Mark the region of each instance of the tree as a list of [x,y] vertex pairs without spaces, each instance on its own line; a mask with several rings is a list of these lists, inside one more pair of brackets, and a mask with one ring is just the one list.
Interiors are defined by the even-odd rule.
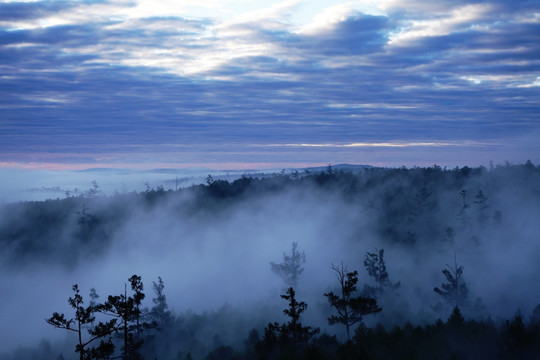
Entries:
[[263,339],[256,344],[257,352],[261,355],[268,355],[281,352],[289,354],[295,354],[310,342],[312,337],[319,333],[319,328],[313,329],[308,326],[303,326],[300,320],[301,315],[307,308],[307,304],[303,301],[298,302],[296,299],[296,294],[293,288],[289,287],[285,294],[279,296],[289,302],[289,307],[282,312],[291,320],[283,324],[275,323],[269,323],[265,330]]
[[432,220],[435,212],[438,211],[438,205],[436,201],[433,197],[431,193],[426,186],[423,186],[414,196],[410,213],[414,217],[419,217],[426,216]]
[[128,279],[131,285],[131,290],[134,292],[132,297],[133,299],[133,315],[135,323],[135,330],[137,334],[137,338],[140,338],[141,328],[141,312],[142,314],[141,307],[142,301],[145,297],[145,294],[143,292],[144,288],[141,276],[134,275]]
[[400,282],[392,283],[389,278],[384,259],[384,248],[373,253],[367,252],[365,257],[364,264],[369,276],[373,277],[376,283],[377,283],[377,287],[374,287],[367,285],[364,286],[364,293],[368,295],[376,298],[382,295],[386,291],[384,290],[396,289],[400,286]]
[[462,280],[463,272],[463,266],[458,267],[457,263],[457,259],[455,255],[454,267],[447,264],[447,269],[441,270],[447,281],[447,283],[442,283],[441,288],[435,287],[434,291],[440,295],[449,303],[455,306],[459,307],[463,306],[466,302],[468,295],[468,289],[466,283]]
[[283,252],[284,259],[282,264],[277,264],[271,262],[271,267],[272,271],[281,277],[285,282],[289,286],[294,288],[297,287],[298,281],[300,277],[304,270],[301,264],[305,263],[305,254],[298,251],[298,243],[293,241],[291,254],[290,256]]
[[489,217],[486,213],[490,206],[487,202],[488,199],[480,189],[475,197],[474,204],[478,205],[478,220],[480,223],[484,223]]
[[[77,284],[72,287],[75,294],[68,299],[69,304],[75,311],[75,316],[68,320],[64,315],[57,312],[53,313],[52,317],[46,320],[47,323],[57,328],[68,330],[76,333],[78,341],[75,352],[79,353],[80,360],[101,359],[113,354],[114,346],[111,341],[110,335],[115,331],[116,319],[113,319],[107,322],[100,322],[94,326],[96,307],[92,305],[85,307],[84,302]],[[100,344],[96,347],[90,347],[90,344],[101,338]],[[107,341],[102,340],[109,336]],[[86,329],[88,336],[84,335]]]
[[170,321],[171,318],[170,311],[167,310],[168,306],[164,292],[164,283],[161,277],[158,277],[158,283],[153,282],[153,290],[156,297],[151,300],[155,304],[151,309],[149,314],[151,318],[156,324],[160,328],[161,328]]
[[465,321],[463,315],[462,315],[459,307],[456,305],[453,309],[452,313],[447,322],[447,326],[448,325],[453,328],[458,328],[463,325]]
[[347,339],[350,340],[350,328],[361,321],[365,315],[377,313],[383,310],[377,305],[377,301],[373,298],[360,296],[355,297],[356,287],[358,280],[358,271],[348,272],[346,267],[342,263],[340,268],[332,264],[331,269],[335,271],[340,285],[341,296],[336,295],[332,291],[323,295],[327,297],[330,304],[337,311],[338,315],[332,315],[328,320],[330,325],[341,323],[346,327]]
[[87,191],[85,193],[88,198],[96,198],[99,192],[99,186],[96,180],[92,181],[92,187]]
[[457,219],[461,222],[463,228],[468,229],[471,227],[471,220],[469,215],[468,214],[468,210],[470,206],[467,202],[466,198],[467,196],[467,191],[464,189],[458,193],[462,198],[462,206],[460,210],[457,215]]
[[98,218],[94,215],[88,212],[89,208],[83,203],[81,210],[76,212],[78,216],[77,220],[80,228],[80,238],[85,242],[89,241],[96,226],[98,222]]
[[281,327],[281,331],[286,334],[287,337],[292,340],[293,345],[295,346],[300,343],[307,343],[315,334],[319,332],[319,329],[312,330],[310,326],[306,327],[301,324],[300,319],[301,314],[306,310],[308,306],[304,301],[298,302],[295,297],[295,292],[291,286],[284,295],[279,296],[283,299],[289,301],[289,308],[284,310],[283,313],[291,319]]
[[116,332],[121,335],[123,344],[122,351],[122,359],[127,360],[135,360],[142,359],[139,350],[142,345],[143,341],[140,336],[143,329],[151,327],[151,323],[141,322],[142,315],[141,304],[145,296],[143,292],[143,284],[140,276],[134,275],[129,279],[133,295],[127,297],[127,284],[123,294],[116,296],[109,296],[107,302],[99,307],[99,311],[108,315],[115,317],[118,321]]

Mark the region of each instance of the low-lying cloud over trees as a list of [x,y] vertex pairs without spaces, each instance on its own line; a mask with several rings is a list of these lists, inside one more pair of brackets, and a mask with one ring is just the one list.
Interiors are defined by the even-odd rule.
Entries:
[[[37,350],[68,358],[74,355],[75,341],[46,323],[46,318],[61,327],[67,324],[70,308],[67,300],[73,283],[85,294],[95,287],[93,294],[124,294],[124,283],[136,272],[155,294],[139,300],[140,310],[158,324],[142,335],[141,352],[146,356],[185,358],[189,352],[195,359],[226,354],[255,354],[267,323],[284,324],[280,295],[293,296],[288,289],[292,284],[295,298],[310,306],[301,308],[301,325],[320,330],[309,341],[320,350],[326,340],[328,355],[346,343],[346,327],[328,324],[337,309],[323,294],[341,295],[331,264],[347,264],[347,271],[357,276],[356,296],[375,299],[376,307],[348,330],[353,343],[339,351],[365,351],[373,355],[382,349],[364,343],[368,340],[423,343],[443,333],[459,337],[475,329],[502,344],[493,354],[527,353],[534,342],[540,293],[533,285],[538,277],[540,198],[540,169],[530,163],[489,168],[421,168],[334,170],[255,177],[244,176],[232,182],[215,178],[210,183],[173,190],[161,187],[111,196],[68,196],[64,199],[6,204],[0,208],[1,316],[11,327],[2,331],[2,360]],[[85,301],[108,302],[107,298],[84,297]],[[421,332],[411,330],[409,326],[423,327]],[[288,267],[286,272],[278,271],[279,265]],[[41,338],[50,342],[38,345]]]

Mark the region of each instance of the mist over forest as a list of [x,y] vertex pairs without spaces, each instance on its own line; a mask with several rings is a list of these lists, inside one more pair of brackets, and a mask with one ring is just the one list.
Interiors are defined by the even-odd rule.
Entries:
[[[137,337],[142,341],[138,350],[145,359],[170,359],[401,358],[384,353],[382,348],[414,341],[400,351],[415,359],[434,358],[438,350],[424,351],[422,347],[441,350],[441,358],[533,358],[540,344],[540,167],[528,162],[484,167],[373,168],[337,169],[330,166],[322,171],[284,172],[262,176],[245,175],[231,181],[209,176],[204,184],[179,187],[167,183],[141,191],[103,195],[98,181],[88,185],[89,190],[66,194],[62,199],[5,203],[0,206],[0,317],[3,321],[0,348],[0,359],[77,359],[75,334],[47,323],[54,312],[74,317],[67,299],[75,295],[72,286],[77,284],[86,307],[93,300],[106,303],[108,295],[129,294],[130,276],[141,276],[145,295],[139,311],[154,322]],[[328,293],[340,294],[339,269],[346,275],[357,271],[356,296],[374,299],[382,310],[367,312],[352,328],[349,342],[344,325],[327,321],[337,313]],[[285,325],[290,316],[285,313],[290,288],[294,288],[296,299],[308,305],[300,310],[304,340],[290,340]],[[457,322],[463,335],[474,329],[474,342],[444,341],[431,334],[446,334],[444,338],[461,339],[454,331]],[[280,272],[279,265],[285,265],[297,254],[297,278],[290,280],[290,270]],[[106,358],[120,357],[122,345],[115,331],[108,336],[117,349]],[[375,274],[369,271],[370,259],[381,265]],[[456,289],[448,287],[457,276],[460,282]],[[108,318],[104,311],[98,312],[97,321]],[[99,298],[89,296],[93,287]]]

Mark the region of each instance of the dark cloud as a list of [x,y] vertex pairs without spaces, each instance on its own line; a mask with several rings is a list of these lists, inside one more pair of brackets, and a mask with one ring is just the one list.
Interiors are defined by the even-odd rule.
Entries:
[[[21,153],[76,153],[153,151],[186,153],[186,147],[205,153],[218,151],[240,158],[243,151],[259,145],[256,160],[279,151],[265,144],[382,142],[427,140],[508,143],[538,134],[540,105],[532,99],[538,98],[539,26],[519,11],[535,9],[534,1],[519,5],[491,2],[491,8],[479,17],[437,33],[396,41],[396,33],[415,30],[406,26],[407,14],[390,12],[387,17],[357,13],[312,33],[295,32],[285,23],[277,21],[247,22],[221,26],[207,19],[194,20],[178,17],[154,17],[94,22],[15,30],[0,27],[0,130],[3,140],[0,145],[1,162]],[[33,20],[55,12],[68,11],[75,3],[3,3],[7,20]],[[474,3],[437,2],[432,9],[440,18],[439,9],[452,8]],[[297,152],[301,158],[308,152],[322,156],[318,149],[302,149]],[[345,149],[333,149],[333,157],[345,156]]]
[[375,16],[360,14],[349,17],[328,31],[321,32],[313,36],[308,36],[302,39],[302,45],[313,50],[319,55],[330,56],[366,54],[382,50],[388,39],[388,31],[391,30],[388,18],[384,16]]
[[39,18],[59,11],[68,10],[79,5],[74,1],[39,1],[35,2],[14,2],[0,3],[0,14],[2,14],[2,20],[6,21],[11,20],[26,20]]
[[[79,0],[75,1],[55,0],[50,1],[16,2],[8,2],[0,3],[0,12],[2,21],[25,20],[30,20],[42,18],[62,11],[67,11],[83,5],[90,5],[116,3],[114,1],[106,0]],[[127,6],[134,5],[134,2],[123,2],[122,6]]]

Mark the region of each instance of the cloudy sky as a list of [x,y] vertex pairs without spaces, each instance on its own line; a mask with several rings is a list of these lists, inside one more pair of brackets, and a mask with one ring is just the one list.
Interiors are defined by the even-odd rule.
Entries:
[[75,169],[94,167],[168,167],[205,166],[215,168],[255,168],[347,163],[395,166],[406,165],[476,165],[509,162],[540,161],[540,2],[536,0],[464,1],[460,0],[270,1],[246,0],[166,0],[0,1],[0,167]]

